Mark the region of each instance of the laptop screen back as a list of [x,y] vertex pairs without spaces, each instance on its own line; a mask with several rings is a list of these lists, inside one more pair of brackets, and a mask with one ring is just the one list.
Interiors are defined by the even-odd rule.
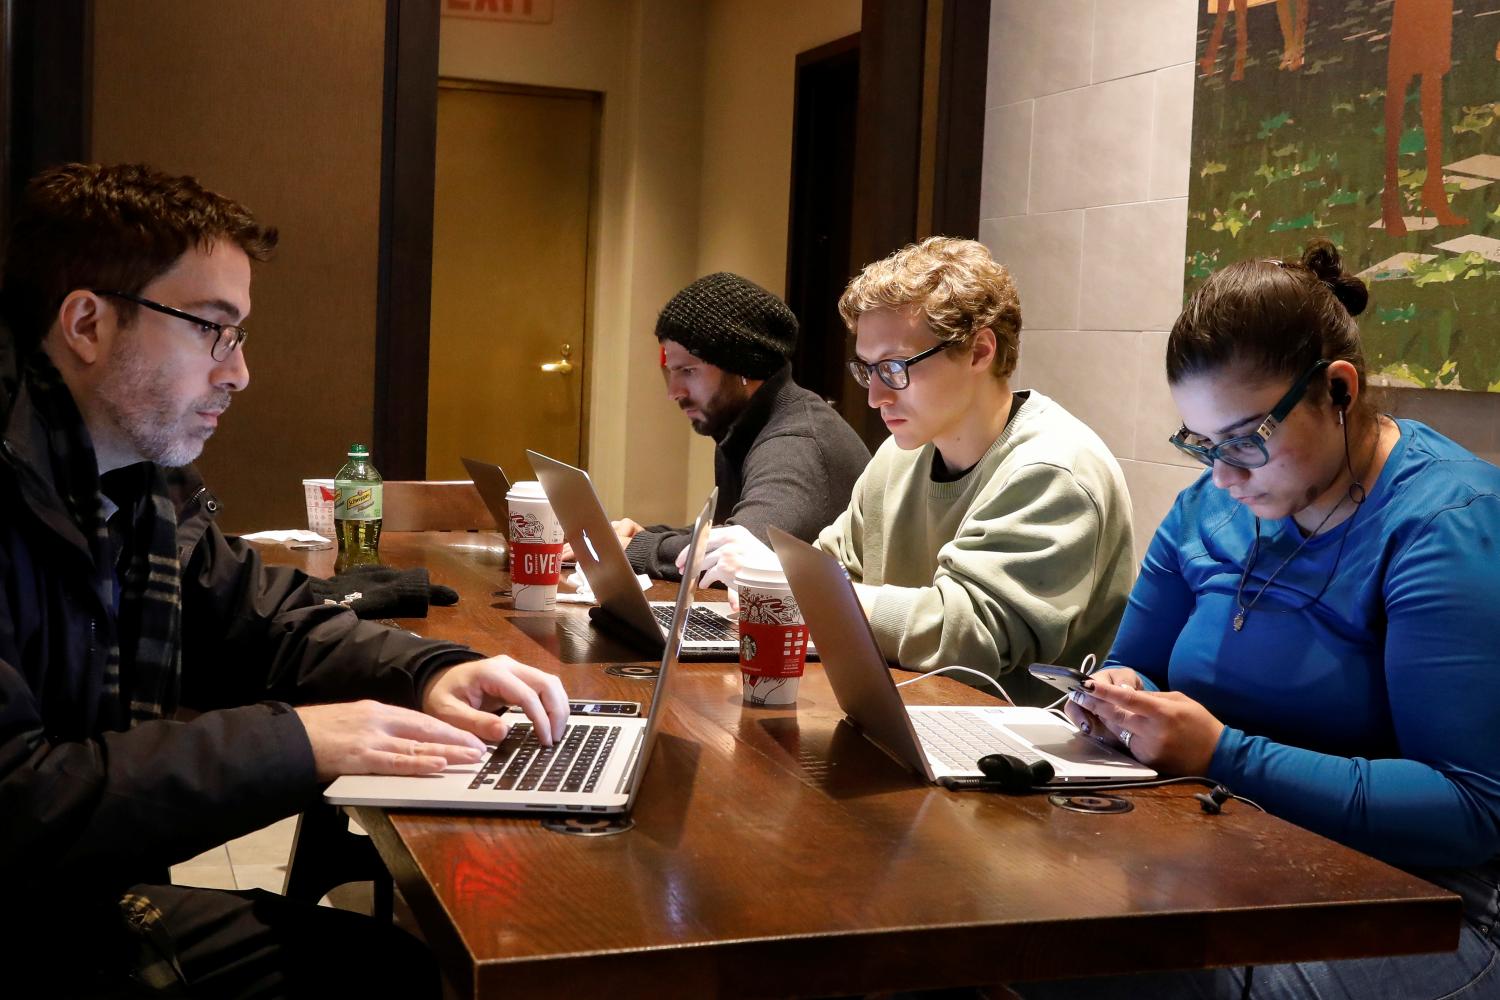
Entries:
[[713,489],[695,521],[687,552],[686,571],[679,586],[670,627],[668,628],[658,676],[648,710],[646,730],[639,759],[631,779],[630,798],[626,805],[627,810],[632,806],[639,789],[645,768],[650,761],[667,698],[668,689],[676,672],[682,640],[692,602],[694,571],[701,560],[707,544],[713,511],[717,500],[717,489]]
[[496,464],[483,462],[465,457],[461,459],[482,499],[494,518],[499,530],[508,531],[508,507],[507,496],[510,489],[510,483],[503,470]]
[[642,591],[623,548],[585,471],[529,450],[528,457],[573,550],[574,559],[603,607],[644,637],[658,637],[661,630]]
[[837,559],[772,526],[768,535],[817,647],[830,685],[842,710],[869,738],[915,771],[933,777],[910,718],[896,688],[847,572]]

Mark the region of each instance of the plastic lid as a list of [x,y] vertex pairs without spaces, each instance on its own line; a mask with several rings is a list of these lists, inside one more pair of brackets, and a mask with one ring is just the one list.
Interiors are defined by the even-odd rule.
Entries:
[[513,482],[507,495],[507,499],[547,501],[547,497],[540,481],[531,480]]
[[368,458],[369,453],[367,446],[358,443],[350,445],[347,454],[350,457]]
[[754,587],[785,588],[789,586],[779,561],[771,554],[754,553],[735,572],[735,584]]

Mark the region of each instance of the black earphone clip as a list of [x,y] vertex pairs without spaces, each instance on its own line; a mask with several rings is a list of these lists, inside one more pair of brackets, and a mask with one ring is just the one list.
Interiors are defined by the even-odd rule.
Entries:
[[1235,796],[1222,784],[1217,784],[1208,793],[1196,793],[1193,797],[1200,802],[1200,807],[1204,813],[1211,815],[1218,815],[1222,813],[1224,804]]

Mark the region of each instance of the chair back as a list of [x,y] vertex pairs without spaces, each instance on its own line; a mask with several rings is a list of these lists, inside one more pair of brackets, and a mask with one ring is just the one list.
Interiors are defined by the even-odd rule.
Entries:
[[384,516],[383,531],[494,530],[499,527],[471,480],[457,481],[388,481],[384,483],[383,509]]

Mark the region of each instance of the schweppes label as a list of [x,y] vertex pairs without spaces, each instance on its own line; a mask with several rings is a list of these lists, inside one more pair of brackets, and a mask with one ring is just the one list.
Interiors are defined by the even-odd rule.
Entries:
[[334,515],[336,519],[355,520],[372,520],[382,518],[382,500],[383,484],[361,484],[338,485]]

